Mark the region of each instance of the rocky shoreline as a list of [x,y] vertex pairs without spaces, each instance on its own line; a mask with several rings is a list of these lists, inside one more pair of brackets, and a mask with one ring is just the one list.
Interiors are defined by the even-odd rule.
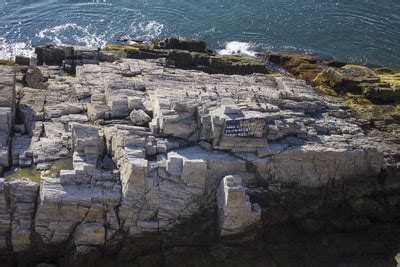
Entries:
[[[43,46],[35,48],[36,58],[17,57],[15,61],[0,66],[0,174],[5,178],[0,178],[0,256],[5,266],[32,266],[50,264],[61,266],[311,266],[392,266],[400,246],[400,108],[400,71],[386,68],[375,69],[289,53],[265,53],[256,58],[216,55],[202,41],[168,38],[151,44],[109,45],[105,48]],[[277,64],[287,71],[278,73],[270,64]]]

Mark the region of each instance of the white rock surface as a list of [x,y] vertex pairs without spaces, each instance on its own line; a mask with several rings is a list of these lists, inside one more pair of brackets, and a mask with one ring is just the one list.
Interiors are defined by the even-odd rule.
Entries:
[[[369,138],[343,102],[319,94],[310,86],[301,81],[286,77],[258,74],[248,76],[209,74],[199,71],[169,68],[160,60],[123,59],[115,62],[99,62],[100,54],[95,50],[77,49],[76,77],[57,77],[48,69],[48,90],[18,87],[20,109],[26,133],[14,133],[11,146],[9,136],[14,116],[14,107],[5,105],[13,96],[13,75],[0,75],[0,89],[10,93],[0,95],[0,166],[7,166],[9,148],[13,164],[23,166],[39,164],[45,165],[60,158],[72,157],[73,169],[63,170],[51,177],[43,176],[35,211],[33,194],[27,201],[12,201],[9,212],[3,179],[0,178],[0,248],[7,246],[10,231],[13,249],[18,252],[29,248],[32,231],[46,245],[58,245],[68,241],[83,253],[92,247],[115,248],[127,238],[140,238],[149,233],[161,235],[193,219],[204,211],[212,212],[218,205],[219,231],[221,237],[227,238],[245,233],[259,223],[261,211],[249,201],[245,190],[263,185],[269,190],[270,185],[294,185],[312,190],[328,186],[335,182],[349,182],[358,177],[378,177],[384,164],[384,158],[399,152],[399,145]],[[105,153],[112,163],[103,161]],[[28,217],[32,209],[35,216]],[[18,217],[27,219],[20,223]]]
[[219,235],[223,237],[244,233],[257,225],[261,219],[261,209],[256,203],[252,204],[249,199],[249,196],[245,193],[245,189],[243,186],[241,177],[237,175],[230,175],[223,178],[218,188],[217,198],[218,210]]

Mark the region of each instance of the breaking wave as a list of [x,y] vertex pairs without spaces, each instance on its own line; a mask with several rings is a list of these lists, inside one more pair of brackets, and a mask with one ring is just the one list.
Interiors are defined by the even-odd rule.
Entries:
[[[108,43],[117,42],[120,38],[135,39],[139,39],[149,41],[160,37],[165,26],[157,21],[151,20],[149,21],[133,22],[124,29],[120,29],[119,32],[111,28],[104,31],[100,34],[93,25],[82,26],[75,23],[68,23],[52,27],[44,28],[35,34],[35,44],[53,44],[62,46],[65,45],[79,45],[84,46],[99,47],[103,48]],[[13,59],[17,55],[31,56],[33,52],[32,43],[30,40],[26,42],[13,42],[0,37],[0,59]]]
[[5,60],[14,59],[16,55],[29,56],[33,55],[33,51],[32,46],[30,41],[26,43],[20,42],[12,43],[8,43],[6,39],[4,38],[0,38],[0,59]]
[[133,38],[137,38],[147,40],[151,40],[156,38],[160,36],[163,30],[164,26],[164,25],[156,21],[149,21],[145,22],[141,22],[137,24],[131,24],[130,29],[129,27],[130,32],[130,36]]
[[237,41],[226,42],[225,48],[218,51],[217,52],[222,55],[244,55],[254,57],[257,53],[253,50],[255,46],[250,43]]
[[80,26],[74,23],[68,23],[63,25],[59,25],[51,28],[46,28],[40,31],[36,36],[47,43],[50,43],[58,45],[73,45],[92,46],[96,46],[101,47],[105,46],[106,42],[105,34],[100,35],[93,33],[89,30],[92,26]]

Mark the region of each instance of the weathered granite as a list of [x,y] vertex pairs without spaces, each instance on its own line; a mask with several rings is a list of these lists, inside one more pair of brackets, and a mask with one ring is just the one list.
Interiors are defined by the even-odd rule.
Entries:
[[0,175],[4,168],[9,166],[10,160],[9,155],[10,151],[9,147],[11,142],[11,136],[15,120],[15,79],[15,70],[10,67],[0,66]]
[[13,251],[18,252],[29,250],[31,247],[31,243],[33,227],[33,221],[35,213],[36,203],[39,188],[39,184],[28,180],[18,180],[8,183],[7,185],[9,193],[11,213],[11,240]]
[[[73,265],[90,256],[97,258],[118,255],[136,260],[150,251],[178,250],[183,247],[190,247],[201,238],[202,246],[218,242],[239,244],[251,240],[270,227],[293,223],[305,229],[316,229],[318,219],[341,230],[350,226],[324,213],[325,209],[345,206],[351,212],[350,220],[392,220],[399,215],[397,198],[399,186],[397,158],[400,152],[398,141],[380,135],[372,136],[363,122],[356,118],[347,104],[340,99],[327,96],[304,82],[284,75],[268,74],[249,67],[243,73],[226,69],[226,64],[236,64],[234,59],[223,59],[204,51],[202,43],[181,43],[178,50],[170,50],[171,41],[163,47],[130,49],[128,54],[138,52],[143,59],[121,58],[121,51],[104,53],[97,49],[78,47],[58,47],[48,46],[38,49],[38,63],[55,64],[57,68],[42,66],[38,68],[47,80],[47,88],[37,89],[18,84],[17,108],[5,106],[7,115],[0,125],[6,134],[3,151],[11,150],[12,165],[40,167],[63,157],[72,157],[72,170],[61,169],[51,176],[44,171],[39,185],[25,181],[9,182],[4,191],[4,181],[0,178],[0,249],[39,255],[38,263],[64,253],[66,261]],[[178,68],[181,57],[190,56],[208,67],[204,72],[196,66]],[[76,76],[60,76],[58,71],[61,64],[72,66]],[[10,94],[0,94],[13,102],[13,75],[9,75],[11,85],[3,86]],[[18,122],[10,146],[11,127],[16,118]],[[225,69],[224,74],[210,74],[212,65],[219,70]],[[232,69],[241,69],[243,61]],[[376,195],[382,196],[382,201],[376,201]]]
[[7,202],[6,201],[6,197],[4,179],[0,177],[0,250],[6,250],[8,245],[8,240],[10,235],[11,229],[11,216],[9,207]]
[[217,197],[218,207],[219,235],[222,237],[238,234],[248,231],[251,227],[255,227],[261,220],[261,209],[256,203],[252,205],[247,194],[245,193],[245,189],[243,186],[242,181],[240,176],[236,176],[230,175],[223,178],[218,188],[218,193]]
[[130,114],[130,118],[133,124],[137,126],[144,126],[150,122],[151,121],[151,117],[150,116],[146,114],[146,112],[140,109],[134,109]]
[[23,79],[24,84],[28,87],[34,88],[37,89],[46,89],[48,85],[46,82],[47,80],[48,79],[44,77],[40,69],[39,68],[34,66],[35,67],[28,68],[27,72],[24,74]]
[[318,78],[319,83],[326,84],[330,86],[336,91],[341,93],[348,92],[364,95],[368,99],[375,103],[396,103],[400,101],[400,91],[398,86],[392,84],[379,76],[378,73],[373,70],[366,67],[351,65],[346,65],[340,68],[328,68],[323,71]]

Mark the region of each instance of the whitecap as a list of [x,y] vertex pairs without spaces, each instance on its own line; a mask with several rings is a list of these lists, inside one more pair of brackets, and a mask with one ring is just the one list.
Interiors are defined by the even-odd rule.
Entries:
[[14,42],[16,43],[9,42],[4,38],[0,38],[0,59],[4,60],[8,60],[13,59],[18,55],[30,57],[32,56],[34,52],[30,41],[26,42]]
[[58,25],[50,28],[46,28],[41,31],[35,36],[46,41],[46,43],[52,43],[58,45],[80,45],[85,46],[104,47],[106,43],[105,35],[100,35],[93,33],[89,30],[92,27],[88,26],[81,26],[74,23],[67,23],[62,25]]
[[255,46],[250,43],[237,41],[230,41],[232,42],[227,42],[224,49],[218,50],[217,52],[222,55],[244,55],[253,57],[256,56],[256,51],[252,50]]
[[164,28],[164,25],[156,21],[152,20],[150,21],[140,22],[136,24],[136,23],[132,24],[129,29],[130,31],[129,35],[134,39],[138,39],[151,40],[155,39],[161,35]]

